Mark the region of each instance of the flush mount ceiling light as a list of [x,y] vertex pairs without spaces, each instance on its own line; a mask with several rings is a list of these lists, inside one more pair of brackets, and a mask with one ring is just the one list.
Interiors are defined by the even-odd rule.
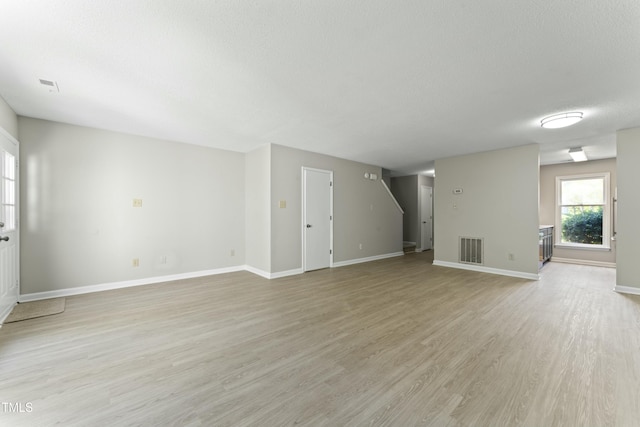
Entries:
[[567,112],[546,117],[541,120],[541,127],[549,129],[554,129],[566,127],[574,124],[582,120],[583,116],[583,112]]
[[573,148],[569,149],[569,154],[572,158],[574,162],[579,162],[586,161],[588,160],[586,154],[581,147],[575,147],[577,148]]

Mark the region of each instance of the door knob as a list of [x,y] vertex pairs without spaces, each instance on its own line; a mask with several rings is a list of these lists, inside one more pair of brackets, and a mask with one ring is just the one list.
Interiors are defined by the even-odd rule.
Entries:
[[3,236],[5,237],[0,237],[0,241],[9,241],[9,236]]
[[306,227],[306,228],[310,228],[313,226],[311,224],[307,224]]

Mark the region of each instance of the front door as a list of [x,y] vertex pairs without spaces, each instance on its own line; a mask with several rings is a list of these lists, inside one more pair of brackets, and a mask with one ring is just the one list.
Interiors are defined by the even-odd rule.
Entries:
[[328,171],[307,168],[303,168],[303,271],[309,271],[330,267],[332,257],[331,238],[332,208],[331,204],[332,184],[332,172]]
[[0,263],[0,321],[4,319],[9,313],[17,301],[19,292],[18,285],[18,247],[17,243],[18,235],[18,215],[17,156],[18,148],[16,142],[4,134],[4,130],[0,130]]

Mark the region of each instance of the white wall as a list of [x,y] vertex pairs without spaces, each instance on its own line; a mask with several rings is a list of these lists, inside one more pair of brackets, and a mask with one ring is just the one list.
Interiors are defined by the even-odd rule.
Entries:
[[[245,264],[245,239],[244,154],[28,118],[20,117],[18,121],[21,144],[21,195],[22,203],[21,226],[21,294],[32,293],[216,269]],[[143,208],[132,208],[134,197],[143,200]],[[140,267],[132,267],[132,258],[140,258]]]
[[[577,163],[573,162],[552,165],[540,166],[540,220],[541,224],[550,225],[554,225],[555,221],[556,181],[557,176],[577,175],[582,174],[608,172],[610,173],[610,194],[612,198],[617,184],[616,163],[616,159],[607,159],[603,160],[591,161]],[[608,263],[612,264],[616,262],[616,245],[614,241],[611,244],[611,250],[607,251],[585,250],[554,247],[553,257],[571,260],[584,261],[588,261],[600,263]],[[554,232],[560,232],[559,225]]]
[[638,243],[640,239],[639,213],[640,209],[640,192],[638,184],[640,180],[640,128],[634,128],[617,132],[617,165],[618,187],[617,258],[617,287],[629,287],[631,292],[640,293],[640,247]]
[[[533,145],[437,160],[436,165],[437,184],[435,188],[435,214],[434,253],[436,263],[458,263],[458,244],[460,236],[485,238],[485,267],[528,275],[538,274],[538,196],[539,174],[539,145]],[[463,188],[463,195],[452,194],[455,188]],[[514,260],[508,260],[508,253],[514,254]]]
[[268,274],[271,270],[271,165],[271,145],[267,145],[246,154],[245,159],[245,174],[246,192],[245,196],[246,214],[245,230],[246,236],[246,265]]
[[[271,248],[272,272],[283,272],[302,268],[302,202],[301,171],[303,166],[334,171],[334,263],[402,252],[402,214],[380,182],[382,168],[337,158],[276,145],[272,145],[271,174]],[[363,178],[365,172],[377,174],[378,180],[374,181]],[[286,201],[287,207],[283,209],[279,208],[279,201]]]
[[18,127],[17,116],[11,107],[6,103],[2,97],[0,97],[0,127],[4,129],[8,133],[16,139],[18,139]]

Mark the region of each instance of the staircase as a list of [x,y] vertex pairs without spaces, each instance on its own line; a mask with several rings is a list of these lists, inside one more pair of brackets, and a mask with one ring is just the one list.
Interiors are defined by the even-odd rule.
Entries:
[[403,251],[405,254],[408,253],[415,253],[416,249],[416,244],[413,242],[403,242]]

